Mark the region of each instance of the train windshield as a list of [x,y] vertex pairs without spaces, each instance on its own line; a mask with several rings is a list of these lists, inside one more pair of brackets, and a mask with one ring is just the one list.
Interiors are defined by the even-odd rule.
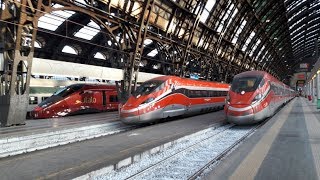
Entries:
[[42,107],[44,108],[50,106],[50,105],[55,103],[61,100],[63,100],[63,98],[71,94],[80,89],[85,85],[83,84],[75,84],[77,85],[73,85],[62,88],[57,91],[50,97],[44,100],[37,106]]
[[257,88],[262,79],[262,76],[249,76],[247,77],[235,77],[232,82],[231,90],[238,93],[242,91],[248,92],[255,91]]
[[75,84],[77,85],[73,85],[65,87],[60,89],[52,95],[54,95],[64,97],[65,97],[71,94],[80,89],[85,85],[82,84]]
[[140,85],[137,89],[132,95],[136,97],[139,95],[147,95],[153,92],[160,90],[163,85],[164,81],[155,80],[153,81],[148,81]]

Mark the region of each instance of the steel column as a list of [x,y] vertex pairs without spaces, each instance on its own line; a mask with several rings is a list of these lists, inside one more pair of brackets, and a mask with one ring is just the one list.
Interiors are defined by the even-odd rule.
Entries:
[[137,81],[139,70],[139,66],[141,58],[143,52],[144,42],[148,29],[149,21],[153,6],[154,2],[154,0],[148,0],[144,2],[143,7],[144,8],[139,19],[139,22],[140,26],[137,34],[136,43],[135,47],[133,52],[130,53],[130,61],[126,66],[124,72],[125,91],[127,92],[127,97],[124,98],[126,99],[131,93],[132,85],[134,82],[134,90],[136,89]]
[[[36,35],[36,30],[38,18],[35,8],[31,1],[26,0],[18,1],[19,0],[11,1],[4,1],[5,5],[5,9],[1,13],[1,29],[0,42],[3,46],[0,53],[1,53],[3,62],[3,67],[0,71],[1,83],[1,89],[3,89],[0,95],[0,116],[1,126],[21,125],[25,124],[26,113],[29,100],[29,88],[31,73],[32,62],[34,51],[34,43]],[[36,1],[38,7],[42,5],[42,0]]]

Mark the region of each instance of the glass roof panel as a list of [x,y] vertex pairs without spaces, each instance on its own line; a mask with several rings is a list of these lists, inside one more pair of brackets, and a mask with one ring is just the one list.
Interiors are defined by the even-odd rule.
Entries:
[[146,55],[149,56],[153,57],[157,55],[158,53],[157,49],[155,49],[153,50]]
[[106,59],[105,55],[100,52],[97,52],[94,57],[94,58],[101,59],[105,60]]
[[100,32],[100,27],[95,22],[91,20],[89,24],[86,26],[85,26],[78,31],[74,36],[88,40],[91,40],[94,36]]
[[[54,11],[50,14],[45,14],[45,15],[40,17],[38,23],[38,27],[49,30],[54,31],[67,19],[72,16],[76,12],[68,11]],[[64,6],[62,6],[57,4],[53,6],[55,8],[59,8]]]
[[62,49],[62,52],[66,53],[73,54],[77,55],[78,54],[75,48],[74,48],[70,46],[67,45],[63,47],[65,48]]

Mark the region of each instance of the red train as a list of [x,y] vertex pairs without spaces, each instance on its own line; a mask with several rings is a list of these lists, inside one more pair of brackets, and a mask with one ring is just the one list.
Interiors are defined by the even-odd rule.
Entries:
[[172,76],[161,76],[142,83],[138,88],[121,108],[120,113],[120,117],[121,121],[127,124],[138,124],[154,122],[160,119],[189,114],[205,113],[223,107],[227,93],[230,85],[216,82],[210,82],[188,79]]
[[31,117],[36,119],[43,118],[48,118],[71,115],[87,113],[104,111],[113,110],[117,110],[119,103],[118,101],[116,87],[111,85],[79,84],[75,84],[73,85],[67,86],[61,89],[56,92],[50,97],[46,99],[36,106],[31,113]]
[[295,92],[286,85],[271,75],[265,72],[261,71],[249,71],[238,74],[234,78],[230,90],[227,97],[226,102],[225,109],[228,121],[237,124],[250,124],[258,122],[263,120],[268,117],[272,116],[279,107],[294,98]]

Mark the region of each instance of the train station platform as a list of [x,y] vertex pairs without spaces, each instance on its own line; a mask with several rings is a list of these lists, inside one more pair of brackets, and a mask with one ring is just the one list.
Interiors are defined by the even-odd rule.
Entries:
[[302,97],[298,97],[293,100],[283,108],[273,117],[228,155],[210,172],[203,179],[223,179],[240,180],[257,179],[261,180],[278,179],[306,179],[311,180],[320,178],[320,110],[316,109],[316,105],[310,102],[306,99]]
[[126,126],[119,121],[119,117],[117,112],[105,112],[103,113],[89,114],[78,116],[72,116],[48,119],[28,120],[26,121],[26,125],[20,126],[15,126],[3,128],[0,128],[0,158],[38,150],[79,141],[116,133],[130,127]]

